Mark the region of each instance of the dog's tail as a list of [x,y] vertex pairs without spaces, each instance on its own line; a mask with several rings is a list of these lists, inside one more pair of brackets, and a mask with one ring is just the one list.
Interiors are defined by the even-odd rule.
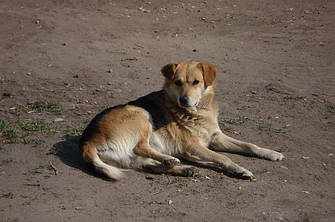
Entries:
[[117,180],[121,179],[124,175],[119,168],[109,165],[103,162],[100,158],[95,151],[95,149],[89,149],[88,145],[87,144],[83,147],[81,147],[82,149],[82,160],[87,164],[91,164],[93,167],[97,172],[102,174],[108,178],[113,180]]

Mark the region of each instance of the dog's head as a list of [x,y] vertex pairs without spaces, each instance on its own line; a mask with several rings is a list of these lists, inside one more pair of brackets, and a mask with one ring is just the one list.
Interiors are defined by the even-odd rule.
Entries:
[[208,97],[209,95],[213,96],[215,88],[215,81],[217,70],[213,65],[205,63],[200,62],[178,63],[173,62],[164,66],[161,70],[166,79],[165,83],[164,88],[168,95],[171,100],[180,107],[185,108],[195,108],[201,103],[203,98]]

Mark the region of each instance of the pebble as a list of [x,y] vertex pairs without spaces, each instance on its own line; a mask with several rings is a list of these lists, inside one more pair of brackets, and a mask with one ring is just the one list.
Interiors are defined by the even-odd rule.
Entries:
[[281,167],[280,165],[280,168],[288,170],[288,167],[282,165]]
[[284,219],[284,217],[282,216],[277,216],[276,219],[280,221],[283,221]]
[[56,122],[61,122],[65,120],[62,118],[57,118],[53,121]]
[[304,14],[311,14],[313,13],[309,10],[304,10],[304,12],[303,10]]
[[141,8],[138,8],[141,12],[146,13],[150,13],[150,10],[144,9],[143,7],[139,7]]
[[145,176],[145,179],[149,180],[153,180],[154,178],[151,176]]

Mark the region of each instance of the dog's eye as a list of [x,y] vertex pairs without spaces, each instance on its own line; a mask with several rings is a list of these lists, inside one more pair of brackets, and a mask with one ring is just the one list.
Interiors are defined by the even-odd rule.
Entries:
[[175,80],[175,85],[179,86],[183,85],[182,84],[181,80],[177,80],[176,82]]
[[196,85],[200,82],[198,80],[194,80],[192,84],[195,85]]

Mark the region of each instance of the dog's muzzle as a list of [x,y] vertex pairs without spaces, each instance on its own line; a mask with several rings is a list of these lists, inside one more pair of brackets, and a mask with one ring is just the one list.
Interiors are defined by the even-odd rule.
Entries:
[[184,97],[180,97],[179,102],[181,106],[186,107],[190,107],[191,106],[189,100],[190,99],[186,96],[182,96]]

